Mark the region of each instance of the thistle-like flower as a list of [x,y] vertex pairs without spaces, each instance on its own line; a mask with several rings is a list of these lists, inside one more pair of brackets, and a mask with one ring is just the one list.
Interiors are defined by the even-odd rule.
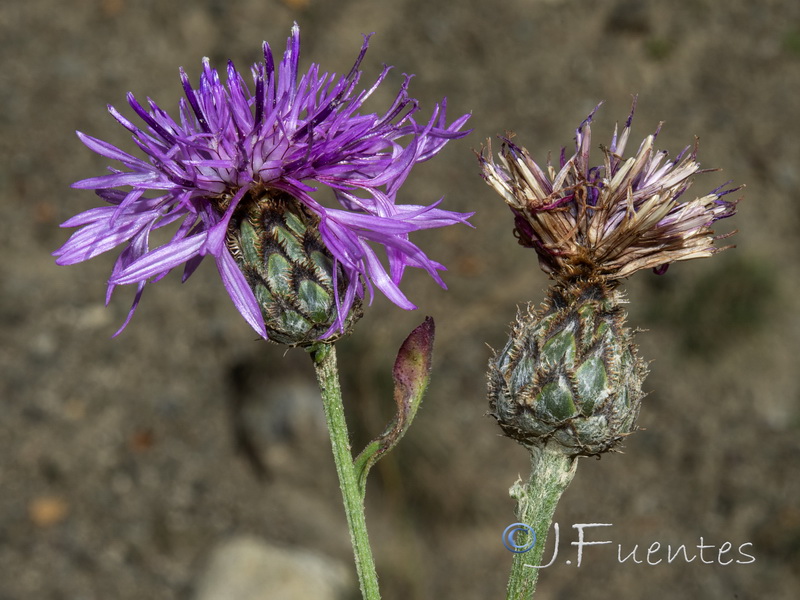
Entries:
[[[467,135],[461,131],[469,114],[446,124],[446,101],[436,105],[427,123],[416,123],[417,102],[408,95],[409,76],[405,77],[395,100],[384,114],[361,114],[362,105],[386,77],[390,67],[385,67],[372,86],[359,92],[360,66],[369,45],[367,35],[355,64],[346,76],[320,74],[317,64],[299,76],[299,29],[294,25],[282,60],[276,67],[269,44],[264,44],[264,61],[252,66],[253,90],[230,62],[225,85],[205,58],[198,88],[193,88],[186,74],[180,70],[185,97],[180,103],[177,121],[149,99],[146,109],[129,93],[128,102],[145,127],[141,128],[109,106],[112,116],[133,134],[133,140],[146,157],[145,161],[84,133],[77,133],[88,148],[122,164],[122,169],[110,168],[111,174],[78,181],[73,187],[93,190],[111,206],[90,209],[64,222],[63,227],[81,227],[55,254],[62,265],[79,263],[126,243],[109,278],[107,302],[117,285],[135,284],[138,292],[122,329],[128,324],[147,282],[160,279],[177,266],[184,265],[183,280],[187,279],[206,255],[213,256],[226,289],[243,318],[263,337],[293,345],[306,345],[322,339],[330,341],[347,332],[360,314],[361,299],[376,288],[404,310],[416,308],[398,287],[406,267],[423,268],[444,288],[438,272],[445,267],[427,256],[408,238],[412,231],[466,222],[471,213],[458,213],[427,205],[397,204],[397,193],[414,165],[435,156],[448,141]],[[150,232],[175,224],[175,232],[169,242],[150,250]],[[375,246],[386,249],[383,263]]]
[[736,189],[718,188],[700,197],[686,197],[694,175],[703,172],[696,160],[696,144],[669,162],[666,152],[653,149],[657,132],[645,138],[634,157],[623,158],[633,115],[633,109],[620,135],[616,128],[601,165],[589,166],[592,113],[577,129],[575,154],[568,158],[562,150],[558,170],[549,162],[542,170],[524,149],[505,138],[497,165],[491,156],[491,149],[479,156],[484,179],[505,199],[515,217],[515,234],[521,245],[535,249],[541,267],[554,281],[542,308],[519,314],[506,347],[490,362],[490,407],[506,434],[526,445],[540,447],[550,444],[568,455],[597,454],[613,448],[633,429],[643,395],[641,387],[647,368],[637,355],[632,334],[625,326],[619,281],[640,269],[651,268],[662,274],[672,262],[713,255],[722,249],[714,243],[727,235],[714,236],[712,224],[735,213],[736,202],[724,198]]
[[591,123],[596,108],[577,129],[575,154],[567,160],[562,150],[558,172],[549,161],[544,171],[531,158],[527,150],[505,140],[500,154],[501,166],[496,165],[491,156],[480,155],[484,179],[505,199],[515,217],[515,233],[521,245],[536,249],[543,270],[556,280],[597,279],[608,282],[617,281],[645,268],[653,268],[662,274],[671,262],[709,256],[725,248],[715,247],[714,242],[727,235],[715,236],[711,228],[714,222],[734,214],[736,203],[722,198],[737,190],[720,188],[690,200],[682,199],[695,174],[703,172],[696,160],[697,144],[686,148],[672,161],[667,161],[667,152],[654,150],[654,143],[660,129],[645,138],[634,157],[623,159],[633,116],[633,109],[620,136],[616,128],[609,147],[603,147],[604,163],[590,167]]

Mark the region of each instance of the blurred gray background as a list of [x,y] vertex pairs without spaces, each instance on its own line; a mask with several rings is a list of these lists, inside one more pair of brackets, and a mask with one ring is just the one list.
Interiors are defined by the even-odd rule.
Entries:
[[[416,74],[410,89],[427,113],[445,95],[452,118],[471,111],[473,133],[416,170],[402,192],[407,202],[429,202],[444,196],[448,209],[476,212],[474,226],[420,233],[415,240],[449,268],[443,292],[425,274],[409,273],[404,288],[420,309],[409,314],[377,297],[352,336],[338,345],[348,411],[358,448],[379,431],[391,414],[391,366],[401,341],[428,314],[437,320],[433,382],[411,432],[370,477],[367,514],[385,599],[502,598],[511,558],[499,536],[515,518],[507,487],[528,472],[528,455],[486,416],[484,367],[493,348],[502,346],[517,305],[541,300],[547,282],[532,253],[514,242],[510,212],[480,178],[474,153],[486,139],[511,129],[538,160],[571,144],[576,126],[600,100],[606,101],[596,120],[594,146],[608,142],[615,121],[627,118],[632,93],[640,94],[631,146],[665,122],[657,144],[675,154],[699,135],[702,166],[725,169],[700,177],[692,191],[703,193],[730,179],[747,185],[738,215],[719,230],[737,229],[736,248],[712,259],[674,265],[664,277],[641,272],[628,283],[630,326],[638,327],[642,356],[652,361],[640,426],[622,453],[583,461],[557,512],[563,544],[556,564],[542,572],[537,598],[790,599],[800,592],[800,509],[798,379],[798,187],[800,183],[800,4],[793,0],[578,1],[550,0],[461,1],[182,0],[13,0],[0,6],[0,199],[0,282],[0,600],[239,599],[313,597],[303,586],[326,585],[327,597],[352,598],[351,551],[310,362],[304,353],[260,342],[235,310],[209,262],[182,286],[178,273],[147,289],[134,320],[120,337],[110,338],[126,315],[133,292],[121,288],[107,309],[102,303],[114,253],[74,267],[56,267],[50,253],[69,236],[57,224],[98,202],[92,193],[68,187],[76,180],[100,174],[108,163],[78,142],[76,128],[135,152],[127,134],[106,112],[106,103],[125,110],[128,90],[173,112],[180,96],[179,65],[196,81],[203,55],[221,70],[229,57],[245,72],[266,39],[280,53],[294,21],[301,26],[303,69],[313,61],[339,74],[350,69],[365,33],[376,32],[364,64],[367,85],[386,62],[396,67],[370,107],[377,111],[392,99],[404,72]],[[696,546],[732,543],[732,553],[652,565],[618,561],[617,546],[643,560],[651,544]],[[587,535],[613,544],[586,548],[580,568],[575,563],[573,523],[612,523]],[[746,542],[755,563],[723,565]],[[234,595],[251,583],[261,594]],[[277,591],[286,578],[298,591]]]

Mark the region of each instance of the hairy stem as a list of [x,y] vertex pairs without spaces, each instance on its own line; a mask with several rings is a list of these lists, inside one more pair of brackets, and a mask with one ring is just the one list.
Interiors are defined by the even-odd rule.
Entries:
[[[507,590],[507,600],[526,600],[533,597],[538,576],[541,561],[547,537],[559,499],[574,477],[578,461],[559,452],[550,452],[546,450],[532,450],[532,470],[529,480],[525,483],[518,480],[510,490],[510,494],[517,502],[517,515],[518,521],[530,527],[536,535],[535,545],[529,551],[515,554]],[[526,532],[517,532],[514,543],[521,547],[528,541]]]
[[362,494],[360,490],[352,455],[339,382],[335,350],[333,345],[319,343],[312,347],[310,354],[314,364],[321,393],[337,471],[353,548],[362,597],[366,600],[380,600],[380,595],[376,571],[367,532]]

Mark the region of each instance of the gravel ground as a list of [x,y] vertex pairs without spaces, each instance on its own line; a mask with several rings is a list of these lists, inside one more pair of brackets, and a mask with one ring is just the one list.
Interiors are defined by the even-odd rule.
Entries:
[[[694,0],[656,1],[506,0],[502,2],[215,0],[160,2],[153,0],[16,0],[0,6],[0,158],[0,241],[0,329],[0,600],[206,599],[211,558],[240,538],[330,561],[331,573],[351,565],[349,543],[310,366],[304,354],[257,341],[231,304],[210,263],[183,286],[175,275],[148,289],[132,324],[119,338],[110,338],[128,311],[127,289],[102,306],[112,255],[75,267],[56,267],[50,254],[69,234],[57,224],[96,203],[92,193],[69,189],[70,182],[100,173],[106,162],[85,149],[73,133],[77,129],[135,151],[125,133],[104,110],[107,103],[123,108],[128,90],[174,108],[181,93],[177,68],[183,65],[195,80],[204,55],[220,68],[229,57],[241,68],[258,59],[262,39],[281,49],[294,20],[302,27],[303,61],[341,72],[350,68],[364,33],[376,32],[364,65],[369,79],[386,63],[397,66],[376,100],[385,103],[405,72],[416,74],[410,89],[427,111],[445,95],[453,117],[471,111],[473,133],[415,171],[403,191],[409,201],[445,198],[446,208],[475,212],[474,226],[418,235],[424,249],[449,267],[446,293],[421,274],[410,273],[405,288],[421,309],[407,314],[378,297],[351,337],[338,346],[356,446],[381,429],[390,412],[390,372],[394,353],[406,334],[429,313],[438,323],[432,386],[410,433],[376,471],[368,492],[368,516],[385,599],[502,598],[510,560],[499,535],[514,518],[507,488],[528,469],[525,450],[503,437],[486,413],[484,367],[492,347],[501,347],[518,304],[541,299],[547,282],[531,253],[515,244],[509,212],[479,177],[473,152],[487,138],[512,129],[538,159],[571,143],[575,126],[603,99],[595,130],[598,141],[607,140],[615,121],[627,117],[632,93],[640,94],[633,137],[642,139],[664,120],[658,144],[674,154],[700,135],[700,162],[725,170],[706,175],[694,189],[704,191],[729,180],[748,185],[735,226],[737,248],[711,260],[675,265],[665,277],[641,273],[628,284],[630,322],[652,367],[638,431],[621,454],[583,461],[557,512],[563,542],[557,562],[541,574],[538,598],[791,599],[800,596],[800,459],[797,361],[800,345],[797,189],[800,185],[800,4],[793,0]],[[653,544],[713,545],[701,558],[648,565],[646,551]],[[579,568],[575,560],[576,523],[612,523],[586,536],[614,543],[587,548]],[[252,451],[243,453],[242,431]]]

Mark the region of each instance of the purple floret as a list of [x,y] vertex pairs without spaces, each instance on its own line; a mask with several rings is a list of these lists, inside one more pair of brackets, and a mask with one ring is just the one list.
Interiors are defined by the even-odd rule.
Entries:
[[[135,284],[138,290],[122,331],[128,323],[148,282],[156,281],[181,264],[185,282],[206,255],[213,255],[224,285],[241,315],[264,338],[266,331],[259,304],[226,245],[226,232],[235,208],[255,194],[271,190],[292,195],[320,218],[320,235],[347,279],[347,291],[339,300],[339,318],[328,334],[340,329],[356,298],[376,288],[405,310],[415,308],[398,286],[406,266],[424,269],[444,288],[438,271],[446,269],[409,240],[409,232],[466,222],[472,213],[451,212],[432,205],[396,204],[397,193],[414,165],[434,157],[448,141],[468,134],[461,131],[469,114],[446,124],[446,101],[436,105],[429,120],[421,125],[413,117],[418,111],[417,101],[407,95],[410,76],[406,76],[392,105],[383,115],[359,113],[363,103],[385,79],[390,67],[385,67],[371,88],[358,91],[360,65],[369,45],[366,35],[357,60],[347,76],[321,73],[314,63],[305,74],[299,74],[299,28],[294,25],[283,58],[276,68],[270,46],[264,43],[264,61],[252,66],[253,91],[230,62],[224,85],[206,58],[198,87],[194,89],[182,69],[181,78],[186,97],[180,101],[177,122],[149,99],[145,108],[129,93],[128,102],[145,127],[138,127],[110,106],[111,115],[130,132],[146,161],[129,154],[108,143],[78,131],[78,136],[90,150],[122,164],[109,174],[76,182],[72,187],[93,190],[111,206],[90,209],[64,222],[62,227],[80,227],[54,255],[61,266],[81,262],[126,243],[115,264],[108,285],[107,302],[117,285]],[[170,241],[152,250],[149,245],[150,232],[174,223],[177,227]],[[341,208],[324,207],[316,193],[329,187]],[[385,266],[374,249],[376,245],[385,247]]]

